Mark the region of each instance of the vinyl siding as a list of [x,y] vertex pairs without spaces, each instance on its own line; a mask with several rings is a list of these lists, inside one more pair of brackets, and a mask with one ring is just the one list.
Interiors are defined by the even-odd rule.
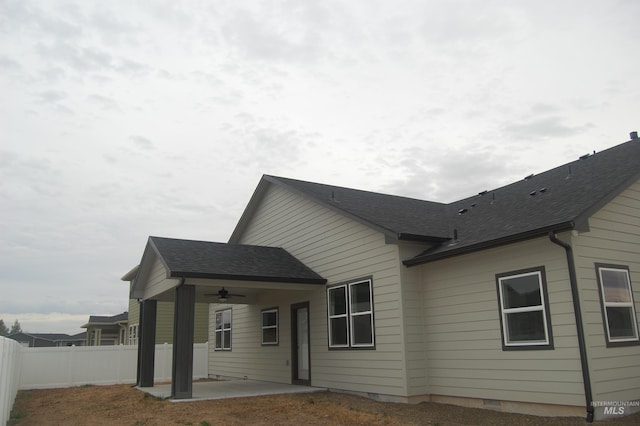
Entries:
[[139,320],[140,308],[138,300],[129,298],[128,315],[128,324],[127,326],[125,343],[127,346],[129,343],[129,327],[135,325],[139,325]]
[[590,369],[594,401],[624,401],[640,399],[640,346],[614,347],[607,347],[605,341],[605,331],[595,267],[595,263],[604,263],[628,266],[635,305],[636,317],[640,312],[640,180],[623,192],[589,219],[589,231],[572,237],[572,244],[574,248],[587,345],[588,360]]
[[[173,343],[173,326],[174,306],[173,302],[158,302],[156,316],[156,344],[167,343]],[[203,343],[208,341],[208,333],[209,305],[205,303],[196,303],[194,321],[194,343]],[[129,317],[128,326],[139,324],[139,314],[140,310],[138,302],[134,299],[129,299]],[[128,341],[128,328],[127,330],[127,343]]]
[[157,256],[154,256],[154,261],[150,269],[147,282],[144,288],[144,293],[142,299],[148,299],[158,295],[176,286],[176,280],[167,279],[167,275],[165,267]]
[[[288,383],[291,379],[291,367],[285,364],[290,357],[290,304],[304,301],[310,301],[311,382],[314,386],[399,396],[407,396],[399,278],[400,261],[397,246],[385,244],[384,235],[327,208],[275,185],[270,185],[240,239],[240,243],[282,247],[333,284],[371,276],[373,281],[373,290],[376,350],[328,350],[326,291],[324,286],[314,287],[307,293],[272,291],[273,299],[266,298],[255,306],[233,306],[232,352],[211,351],[210,372],[214,374],[266,379]],[[258,315],[261,309],[279,305],[281,322],[281,341],[278,347],[261,347],[259,343],[260,321]]]
[[[215,304],[211,305],[210,313],[209,348],[210,352],[209,361],[209,375],[215,377],[216,375],[242,378],[246,376],[251,379],[285,383],[291,383],[291,318],[290,305],[296,303],[308,300],[307,292],[298,292],[294,293],[278,290],[262,296],[255,305],[237,305]],[[215,332],[214,328],[216,311],[228,308],[232,308],[232,351],[215,351]],[[261,311],[267,308],[278,308],[278,327],[279,341],[278,345],[261,346]],[[313,314],[313,308],[310,306],[310,313]]]
[[[424,286],[421,279],[421,270],[417,268],[409,268],[404,267],[400,269],[402,284],[402,307],[404,326],[404,336],[406,352],[406,367],[408,396],[419,396],[428,394],[427,357],[427,347],[424,330],[425,318],[425,310],[423,305],[424,291]],[[409,259],[424,251],[428,247],[424,245],[410,244],[400,244],[399,248],[402,259]]]
[[[584,396],[565,252],[546,238],[541,238],[418,266],[424,285],[423,305],[424,309],[428,393],[435,395],[570,405],[584,405]],[[524,350],[502,351],[499,304],[496,286],[496,274],[531,268],[545,266],[554,350]]]
[[[173,332],[174,306],[173,302],[157,302],[156,323],[156,344],[173,343]],[[208,341],[209,304],[205,303],[196,303],[194,321],[194,343],[203,343]],[[128,322],[128,326],[139,324],[140,305],[136,299],[129,299]],[[166,277],[166,273],[160,261],[156,259],[152,269],[155,273],[151,276],[157,281],[160,277]],[[129,330],[127,326],[126,337],[126,344],[128,344]],[[159,268],[162,268],[161,272]]]

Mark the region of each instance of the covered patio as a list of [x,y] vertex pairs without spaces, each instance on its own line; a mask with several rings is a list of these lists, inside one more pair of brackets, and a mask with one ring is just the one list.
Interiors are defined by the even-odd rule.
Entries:
[[290,292],[303,292],[317,289],[317,285],[324,285],[327,281],[282,248],[219,243],[154,237],[149,237],[138,271],[133,283],[130,297],[138,299],[140,304],[137,387],[154,390],[154,356],[157,301],[174,301],[174,328],[172,374],[171,385],[158,386],[157,396],[178,399],[202,398],[207,394],[233,389],[265,389],[269,393],[279,389],[295,390],[301,386],[282,385],[271,383],[248,381],[244,384],[231,382],[201,382],[194,384],[192,376],[193,358],[194,310],[196,303],[254,304],[267,292],[278,290]]
[[[232,380],[213,380],[197,381],[192,384],[192,397],[189,399],[178,399],[174,401],[188,401],[211,400],[228,398],[251,397],[265,395],[320,392],[326,389],[314,387],[250,380],[234,379]],[[171,384],[159,384],[152,387],[140,388],[143,391],[157,398],[167,399],[171,399]]]

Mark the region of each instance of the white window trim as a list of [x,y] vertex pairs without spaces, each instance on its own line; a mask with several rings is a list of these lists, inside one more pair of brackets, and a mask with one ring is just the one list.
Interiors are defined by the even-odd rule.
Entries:
[[[279,308],[271,308],[267,309],[261,311],[261,315],[262,329],[261,327],[262,334],[261,339],[262,337],[262,345],[268,346],[275,345],[279,344]],[[276,320],[275,325],[269,326],[264,325],[264,313],[276,313]],[[265,342],[264,337],[264,331],[268,329],[275,329],[276,333],[275,335],[276,337],[275,342]]]
[[[214,331],[214,351],[231,351],[232,347],[232,317],[233,317],[231,308],[226,308],[215,312],[216,320],[217,324],[217,315],[221,315],[221,328],[217,329],[217,325]],[[229,347],[224,346],[224,332],[228,332],[230,337],[229,342]],[[224,318],[224,313],[228,311],[229,313],[229,326],[225,329]],[[217,335],[219,331],[221,335],[220,343],[221,345],[219,348],[217,345]]]
[[[327,293],[327,308],[329,323],[328,321],[329,339],[329,348],[348,348],[350,340],[350,330],[348,317],[349,309],[349,302],[347,285],[345,284],[329,287]],[[338,345],[332,343],[332,331],[331,320],[339,318],[346,318],[347,330],[346,329],[347,335],[346,343]],[[330,315],[330,297],[331,291],[334,291],[338,289],[342,289],[345,294],[345,298],[346,308],[344,314],[340,314]]]
[[[373,284],[372,279],[368,278],[329,287],[327,293],[328,338],[329,348],[334,349],[363,348],[375,348],[375,329],[374,314],[373,291]],[[351,291],[352,286],[368,282],[370,310],[358,312],[352,312],[351,304],[352,300]],[[371,323],[371,343],[357,344],[354,341],[354,335],[352,332],[354,326],[353,322],[355,317],[369,314]],[[346,313],[330,315],[330,292],[341,288],[346,294]],[[332,343],[332,334],[331,319],[346,318],[346,325],[347,343],[338,345]]]
[[[629,271],[627,268],[623,267],[603,266],[597,266],[599,278],[599,284],[602,303],[603,307],[604,325],[607,335],[608,342],[614,343],[635,342],[639,341],[637,319],[636,315]],[[607,307],[622,307],[631,308],[634,337],[616,338],[612,338],[610,334],[609,321],[608,316]],[[627,289],[630,301],[628,302],[607,302],[606,299],[604,289],[604,281],[602,275],[602,271],[608,271],[623,272],[626,274],[627,282]]]
[[131,345],[137,345],[139,336],[138,334],[139,324],[134,324],[129,326],[129,328],[128,333],[129,331],[128,340],[128,344]]
[[[350,331],[354,329],[354,318],[357,316],[370,315],[371,331],[371,343],[361,344],[356,344],[354,341],[354,333],[350,333],[350,341],[351,347],[375,347],[375,339],[373,315],[373,305],[372,284],[371,280],[367,279],[351,283],[349,283],[348,300],[348,307]],[[369,304],[370,308],[368,311],[364,311],[353,313],[351,307],[351,294],[352,294],[351,290],[352,286],[364,283],[366,282],[368,283],[369,293]]]
[[[503,344],[507,347],[550,346],[549,324],[547,320],[545,288],[544,290],[542,272],[538,270],[530,272],[518,273],[511,275],[503,275],[498,278],[498,286],[500,298],[500,305],[503,333]],[[504,308],[504,301],[503,288],[502,281],[535,275],[538,277],[538,287],[541,298],[541,304],[531,306],[515,308]],[[509,342],[509,327],[507,319],[508,314],[528,312],[537,312],[542,311],[543,325],[544,325],[545,339],[537,341],[525,341]]]

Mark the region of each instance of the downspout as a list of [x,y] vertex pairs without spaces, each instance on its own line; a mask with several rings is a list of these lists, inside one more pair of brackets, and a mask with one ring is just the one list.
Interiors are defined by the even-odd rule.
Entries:
[[586,421],[590,423],[594,421],[594,412],[592,391],[588,364],[582,317],[579,299],[576,270],[572,247],[568,244],[558,239],[554,231],[550,231],[548,235],[551,242],[564,248],[566,253],[570,284],[574,311],[579,349],[586,403],[586,408],[587,414]]

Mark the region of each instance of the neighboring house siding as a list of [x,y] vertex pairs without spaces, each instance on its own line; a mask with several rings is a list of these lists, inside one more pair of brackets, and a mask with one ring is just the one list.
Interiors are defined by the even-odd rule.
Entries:
[[604,263],[628,266],[635,305],[636,315],[640,314],[640,182],[637,182],[588,219],[590,231],[571,238],[574,249],[586,334],[588,358],[595,401],[624,401],[640,399],[640,346],[614,347],[607,347],[605,343],[605,333],[596,274],[595,263]]
[[312,385],[331,388],[400,396],[407,396],[399,278],[400,261],[397,246],[385,244],[384,235],[285,189],[272,184],[267,191],[239,243],[283,247],[301,261],[328,280],[328,285],[373,276],[373,290],[376,350],[328,350],[326,292],[322,286],[307,294],[300,294],[281,292],[280,296],[285,297],[286,304],[280,304],[282,342],[278,349],[249,350],[243,347],[243,339],[257,339],[259,322],[254,315],[259,309],[270,307],[271,300],[266,300],[257,307],[234,306],[233,311],[232,353],[212,352],[211,362],[212,370],[238,372],[237,367],[243,364],[244,375],[263,377],[277,374],[278,381],[289,382],[291,377],[290,367],[283,368],[280,373],[276,373],[271,363],[255,364],[263,355],[279,351],[280,365],[290,357],[289,340],[289,303],[310,300],[311,376]]
[[130,330],[131,326],[138,325],[138,330],[140,329],[139,322],[140,307],[139,302],[135,299],[129,299],[128,316],[128,323],[127,330],[126,343],[124,344],[129,344],[130,334]]
[[[156,316],[156,344],[167,343],[173,343],[174,307],[174,302],[158,302]],[[194,343],[203,343],[208,341],[208,334],[209,304],[205,303],[195,303],[194,328]]]
[[[546,238],[533,240],[482,251],[420,266],[423,273],[424,291],[423,301],[426,330],[428,388],[429,394],[460,397],[570,405],[584,405],[584,395],[565,252]],[[514,350],[506,351],[502,349],[499,303],[496,286],[496,274],[543,266],[546,272],[553,338],[555,350]]]

